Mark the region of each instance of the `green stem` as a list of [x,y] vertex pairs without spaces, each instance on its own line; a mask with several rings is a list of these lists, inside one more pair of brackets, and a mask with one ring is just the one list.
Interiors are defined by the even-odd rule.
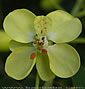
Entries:
[[60,10],[64,10],[64,8],[63,8],[59,5],[57,4],[55,7],[55,8]]
[[63,10],[65,9],[60,6],[62,5],[57,4],[54,2],[52,1],[54,0],[49,0],[52,5],[53,5],[55,9]]
[[40,79],[38,74],[37,72],[36,77],[35,89],[39,89],[39,83]]
[[77,17],[81,17],[85,16],[85,9],[84,11],[80,11],[77,15]]
[[[44,83],[44,87],[47,87],[47,88],[48,89],[48,87],[51,87],[52,87],[53,83],[53,80],[49,80],[51,81],[47,81]],[[51,89],[53,88],[50,88]]]
[[76,0],[76,2],[71,12],[72,15],[75,16],[77,15],[81,7],[81,5],[82,5],[84,0]]
[[85,38],[77,38],[77,39],[71,42],[72,43],[74,43],[85,44]]

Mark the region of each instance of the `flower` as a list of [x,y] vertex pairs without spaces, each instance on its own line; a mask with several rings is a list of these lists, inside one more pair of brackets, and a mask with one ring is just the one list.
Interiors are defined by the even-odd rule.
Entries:
[[[74,18],[73,16],[66,12],[61,10],[57,10],[50,13],[45,16],[41,15],[42,16],[37,16],[30,11],[25,9],[18,9],[9,13],[6,17],[3,24],[5,32],[13,39],[10,43],[10,46],[9,46],[12,51],[12,52],[8,57],[6,61],[5,68],[5,70],[8,75],[9,76],[17,80],[19,80],[23,79],[29,75],[33,68],[36,62],[36,67],[39,75],[42,80],[47,81],[55,78],[55,75],[62,78],[66,78],[71,77],[75,74],[76,74],[79,69],[80,65],[80,59],[79,55],[75,49],[67,43],[75,39],[80,35],[82,27],[80,20],[78,18]],[[50,45],[50,43],[55,43],[52,45]]]

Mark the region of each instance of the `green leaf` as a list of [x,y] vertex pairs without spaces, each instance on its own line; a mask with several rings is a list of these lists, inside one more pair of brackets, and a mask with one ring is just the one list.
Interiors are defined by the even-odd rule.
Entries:
[[54,79],[55,76],[50,69],[49,64],[49,62],[47,54],[43,54],[38,52],[37,55],[36,66],[38,73],[40,77],[43,81],[48,81]]
[[11,40],[9,44],[9,47],[11,51],[13,51],[17,48],[24,47],[33,47],[32,42],[28,43],[22,43],[12,40]]
[[16,9],[18,10],[14,10],[14,11],[9,13],[6,17],[3,24],[4,28],[4,29],[9,36],[14,40],[25,43],[31,42],[32,41],[35,34],[34,27],[34,23],[33,23],[36,16],[30,11],[25,9]]
[[0,30],[0,50],[1,52],[8,51],[9,51],[9,43],[11,39],[3,30]]
[[35,64],[36,58],[33,60],[30,59],[30,55],[35,52],[35,49],[32,47],[21,47],[23,48],[19,48],[13,51],[8,57],[6,61],[5,67],[5,71],[8,75],[9,76],[17,80],[19,80],[23,79],[29,75],[29,74],[32,70]]
[[67,78],[71,77],[78,72],[78,71],[80,67],[80,59],[79,55],[75,49],[71,46],[67,44],[56,44],[52,46],[49,46],[47,52],[48,50],[48,55],[50,63],[50,67],[53,73],[57,76],[63,78]]
[[73,16],[66,12],[61,10],[57,10],[57,11],[52,12],[47,15],[52,21],[52,29],[51,27],[47,35],[49,40],[51,40],[57,43],[69,42],[77,38],[80,34],[82,29],[82,25],[79,19],[78,18],[74,18]]

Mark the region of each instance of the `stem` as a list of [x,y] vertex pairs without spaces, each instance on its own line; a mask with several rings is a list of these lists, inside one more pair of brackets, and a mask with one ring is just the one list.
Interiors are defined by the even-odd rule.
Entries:
[[85,38],[77,38],[77,39],[71,42],[72,43],[74,43],[85,44]]
[[53,5],[55,9],[64,10],[64,8],[62,8],[58,3],[57,5],[54,1],[53,3],[53,0],[49,0],[52,5]]
[[55,7],[55,8],[60,10],[64,10],[64,8],[63,8],[59,5],[57,4]]
[[85,9],[84,11],[80,11],[77,15],[77,17],[81,17],[85,16]]
[[84,0],[76,0],[76,2],[71,12],[72,15],[75,16],[76,16],[80,9],[81,5],[82,5]]
[[39,76],[37,72],[36,77],[35,89],[39,89],[39,79],[40,81]]
[[[53,83],[53,80],[49,80],[51,81],[47,81],[44,83],[44,87],[47,87],[47,88],[48,89],[48,87],[51,87],[52,87]],[[51,89],[53,88],[50,88]]]

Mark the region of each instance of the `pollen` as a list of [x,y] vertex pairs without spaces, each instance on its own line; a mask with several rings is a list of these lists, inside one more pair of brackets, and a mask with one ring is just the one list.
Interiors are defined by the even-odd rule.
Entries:
[[47,29],[45,26],[44,29]]
[[[46,48],[48,47],[48,39],[47,41],[46,36],[40,36],[40,37],[37,35],[35,35],[35,38],[33,42],[32,42],[34,47],[35,47],[37,51],[41,53],[46,54],[47,52]],[[35,53],[32,53],[30,57],[30,59],[34,59],[36,55]]]
[[41,31],[41,35],[43,32],[43,28]]
[[42,53],[45,54],[47,53],[47,50],[46,49],[42,49]]
[[38,50],[41,50],[43,48],[41,47],[37,47]]
[[30,60],[31,58],[33,60],[36,56],[35,52],[34,54],[33,52],[30,56]]

